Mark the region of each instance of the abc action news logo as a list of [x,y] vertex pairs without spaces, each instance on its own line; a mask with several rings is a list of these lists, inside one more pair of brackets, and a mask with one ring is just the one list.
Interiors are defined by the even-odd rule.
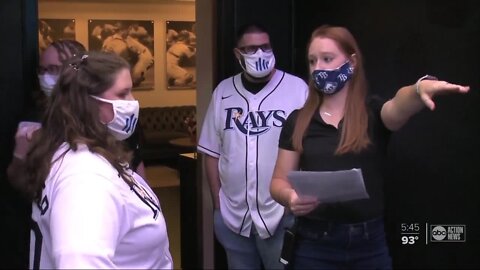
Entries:
[[466,242],[466,225],[430,225],[430,242]]

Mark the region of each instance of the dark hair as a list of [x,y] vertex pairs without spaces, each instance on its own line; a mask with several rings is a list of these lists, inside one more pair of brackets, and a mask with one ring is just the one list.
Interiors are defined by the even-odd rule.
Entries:
[[64,39],[62,40],[57,40],[48,45],[54,47],[57,51],[59,57],[59,61],[63,64],[69,59],[74,56],[82,54],[86,52],[86,48],[79,42],[75,40]]
[[[63,65],[72,57],[76,55],[84,54],[86,52],[86,48],[79,42],[75,40],[65,39],[56,40],[48,45],[47,48],[52,47],[56,50],[60,61]],[[39,91],[33,91],[32,95],[33,101],[38,109],[43,109],[46,105],[48,99],[40,90],[40,86],[37,78],[35,81],[35,89]]]
[[[368,116],[365,102],[365,98],[367,93],[367,83],[363,63],[363,58],[360,50],[354,37],[346,28],[324,25],[314,30],[307,46],[307,52],[313,40],[320,37],[332,39],[343,53],[350,59],[351,55],[355,54],[355,64],[354,73],[349,82],[348,94],[345,103],[344,121],[339,144],[335,153],[340,154],[351,152],[357,153],[367,147],[371,143],[367,133],[368,123]],[[309,95],[303,108],[299,111],[292,138],[294,148],[298,151],[303,151],[302,142],[308,126],[313,116],[323,101],[323,95],[316,90],[310,75],[309,82]]]
[[118,171],[120,175],[124,176],[123,165],[129,160],[129,156],[124,149],[122,142],[117,141],[109,132],[106,126],[100,122],[98,103],[90,95],[98,96],[113,86],[119,73],[124,69],[129,70],[129,65],[124,59],[112,53],[98,52],[91,52],[87,54],[74,56],[66,62],[48,104],[42,123],[42,127],[34,140],[26,161],[27,179],[24,191],[32,200],[39,200],[52,163],[62,158],[67,151],[61,154],[57,160],[52,161],[53,155],[63,143],[67,143],[70,150],[77,150],[80,143],[87,146],[91,152],[100,154],[112,164]]
[[259,23],[250,23],[242,25],[238,30],[237,29],[235,40],[235,46],[238,46],[239,41],[242,39],[245,34],[252,33],[266,33],[270,38],[270,34],[266,27]]

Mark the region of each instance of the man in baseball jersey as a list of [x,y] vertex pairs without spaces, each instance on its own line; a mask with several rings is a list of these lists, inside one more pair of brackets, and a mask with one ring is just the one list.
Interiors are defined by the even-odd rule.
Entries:
[[288,115],[295,109],[302,107],[307,97],[308,88],[303,80],[280,70],[275,69],[275,59],[272,49],[268,32],[261,25],[251,24],[239,29],[234,53],[244,71],[223,81],[216,87],[203,124],[197,150],[205,154],[205,168],[209,182],[215,211],[214,216],[215,235],[226,251],[229,269],[260,269],[262,265],[266,269],[280,269],[284,266],[279,263],[280,251],[282,246],[284,229],[288,222],[284,214],[284,208],[271,198],[269,187],[277,155],[278,141],[281,129]]

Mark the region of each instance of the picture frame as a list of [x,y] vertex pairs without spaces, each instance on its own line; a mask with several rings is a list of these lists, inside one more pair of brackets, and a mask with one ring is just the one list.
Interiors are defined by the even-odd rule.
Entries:
[[165,52],[166,76],[167,89],[171,90],[190,89],[196,89],[196,44],[195,21],[166,21],[166,48]]
[[133,86],[132,90],[153,90],[155,78],[154,57],[154,24],[153,20],[121,20],[112,19],[108,20],[100,19],[88,19],[88,47],[90,51],[103,51],[112,52],[122,57],[130,64],[132,77]]
[[76,40],[75,19],[59,19],[39,18],[38,21],[39,48],[40,55],[52,42],[57,40],[64,39]]

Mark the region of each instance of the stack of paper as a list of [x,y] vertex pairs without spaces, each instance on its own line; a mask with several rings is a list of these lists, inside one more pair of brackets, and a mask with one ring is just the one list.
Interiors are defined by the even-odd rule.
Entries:
[[366,190],[361,169],[350,169],[352,170],[328,171],[293,171],[289,173],[288,178],[291,184],[299,196],[316,196],[321,203],[328,203],[341,202],[359,199],[363,199],[370,198]]

